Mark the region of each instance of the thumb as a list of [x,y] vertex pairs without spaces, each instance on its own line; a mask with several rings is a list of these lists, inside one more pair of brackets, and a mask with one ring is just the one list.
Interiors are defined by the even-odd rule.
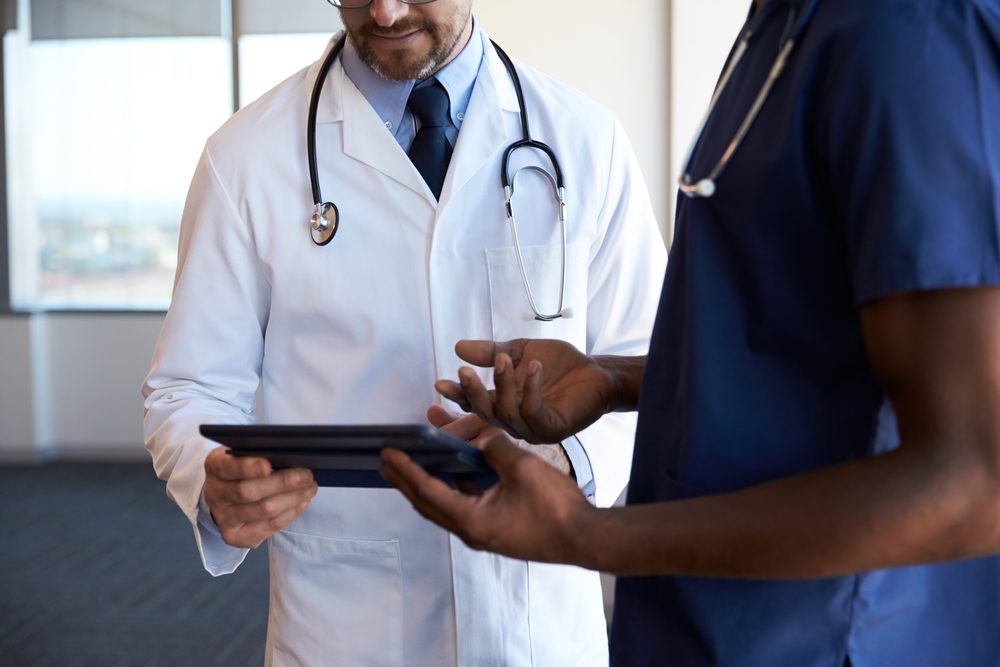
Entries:
[[497,345],[493,341],[483,340],[459,340],[455,346],[455,350],[458,357],[470,364],[481,367],[492,367]]
[[534,455],[519,447],[504,433],[488,439],[481,446],[481,451],[486,462],[502,477],[509,475],[516,463],[526,457],[534,457]]

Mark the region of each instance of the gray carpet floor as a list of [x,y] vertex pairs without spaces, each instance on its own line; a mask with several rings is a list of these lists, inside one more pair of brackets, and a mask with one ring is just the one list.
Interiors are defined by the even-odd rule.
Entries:
[[108,667],[200,665],[235,666],[262,665],[267,603],[267,558],[265,546],[253,551],[235,574],[214,579],[202,569],[188,522],[165,494],[165,486],[146,464],[61,463],[38,466],[0,466],[0,666]]

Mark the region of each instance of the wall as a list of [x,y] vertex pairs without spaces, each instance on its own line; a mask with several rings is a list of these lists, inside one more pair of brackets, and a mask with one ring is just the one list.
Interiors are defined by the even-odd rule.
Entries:
[[33,397],[34,385],[31,355],[32,348],[31,321],[28,317],[0,316],[0,458],[33,458],[40,441],[36,438],[33,414]]
[[141,433],[142,401],[139,391],[162,320],[161,314],[64,314],[0,316],[0,461],[29,461],[53,458],[133,460],[145,458]]
[[682,164],[706,110],[727,55],[744,21],[750,4],[749,0],[714,0],[707,2],[696,0],[676,0],[671,3],[670,62],[670,115],[672,120],[669,138],[669,170],[671,221],[676,192],[675,185],[680,177]]
[[670,3],[663,0],[628,0],[624,4],[603,0],[579,0],[572,2],[545,0],[481,0],[475,5],[475,14],[490,36],[514,56],[578,88],[614,111],[624,126],[634,147],[649,188],[655,211],[663,229],[667,229],[672,188],[668,184],[668,39]]
[[[724,57],[744,15],[748,0],[674,0],[629,0],[626,11],[603,0],[558,1],[516,0],[478,0],[475,14],[493,37],[519,58],[565,80],[603,102],[618,114],[633,142],[661,220],[667,226],[677,166],[712,90]],[[52,314],[0,316],[0,460],[45,458],[56,455],[77,458],[145,458],[141,443],[141,399],[138,393],[163,316],[159,314]],[[668,103],[668,80],[673,91]]]

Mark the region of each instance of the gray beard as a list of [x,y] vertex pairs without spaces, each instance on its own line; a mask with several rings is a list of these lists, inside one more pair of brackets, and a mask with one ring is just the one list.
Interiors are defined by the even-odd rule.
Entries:
[[[382,79],[393,81],[404,81],[412,79],[423,80],[433,75],[440,69],[441,65],[455,50],[464,32],[464,26],[468,20],[468,14],[464,17],[463,28],[457,31],[447,48],[440,49],[435,47],[441,42],[435,41],[425,63],[416,71],[411,70],[403,72],[399,75],[394,75],[381,65],[370,50],[361,48],[356,42],[354,46],[362,61]],[[432,32],[432,38],[436,40],[438,36]]]
[[439,59],[432,55],[424,65],[412,76],[395,76],[385,70],[377,60],[370,54],[362,54],[362,61],[382,79],[390,81],[404,81],[412,79],[423,80],[433,75],[439,68]]

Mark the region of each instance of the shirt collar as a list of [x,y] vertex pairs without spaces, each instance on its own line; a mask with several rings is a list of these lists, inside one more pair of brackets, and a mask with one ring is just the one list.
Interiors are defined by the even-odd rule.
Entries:
[[[414,86],[421,82],[417,80],[395,81],[382,78],[363,62],[349,38],[341,54],[341,64],[347,76],[359,90],[382,120],[391,128],[397,128],[403,119],[409,94]],[[452,122],[460,127],[482,64],[485,51],[485,35],[474,22],[473,31],[468,43],[456,57],[434,75],[448,93]]]

